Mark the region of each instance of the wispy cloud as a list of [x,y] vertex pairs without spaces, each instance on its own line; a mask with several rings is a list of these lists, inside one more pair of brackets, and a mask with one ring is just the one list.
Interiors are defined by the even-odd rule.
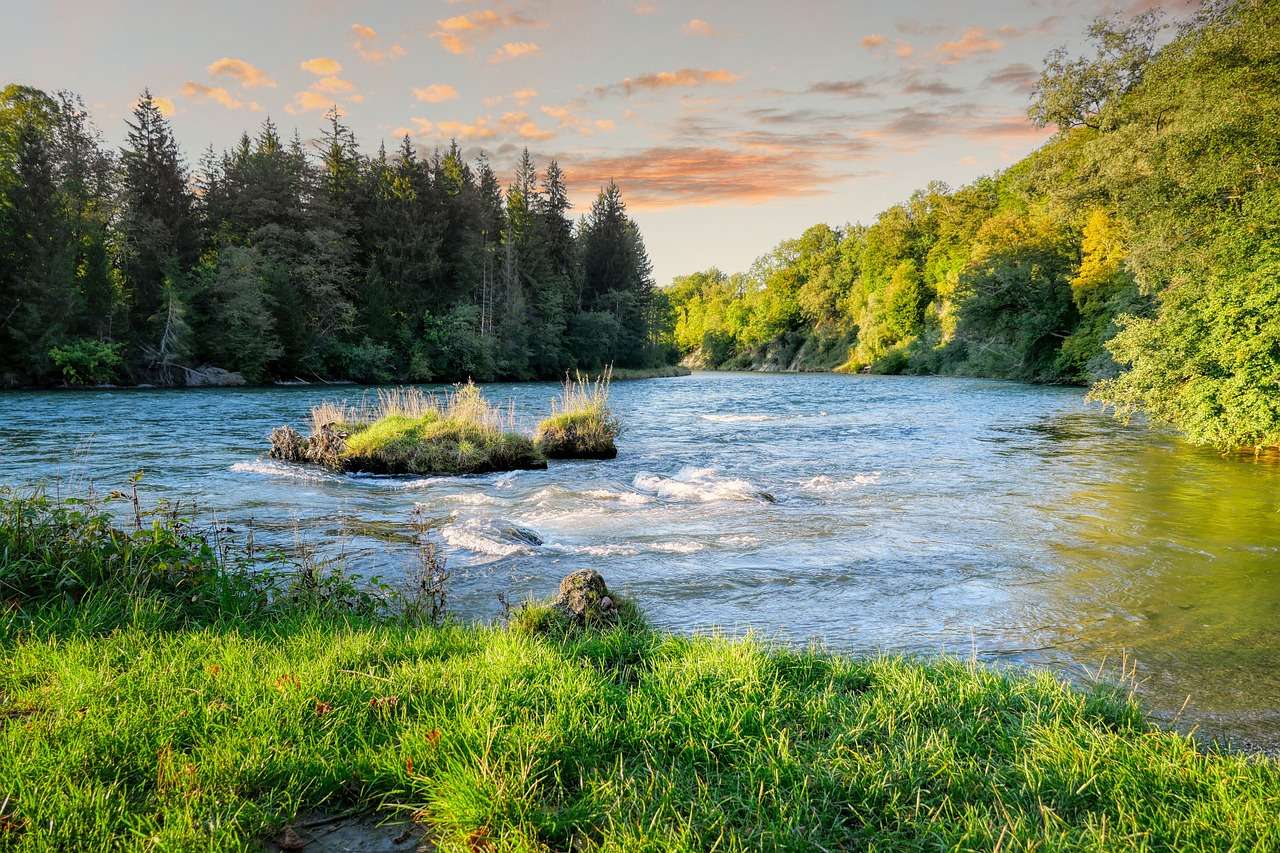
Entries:
[[506,42],[490,55],[488,62],[495,64],[541,53],[541,48],[536,42]]
[[1025,63],[1013,63],[996,70],[985,78],[984,84],[1003,87],[1019,93],[1029,94],[1034,88],[1039,79],[1039,73],[1031,66]]
[[352,48],[364,61],[375,64],[403,57],[406,53],[405,49],[397,42],[383,48],[381,38],[377,31],[371,27],[358,23],[352,25],[351,30],[354,37]]
[[830,191],[831,175],[811,159],[780,157],[770,151],[688,146],[684,147],[652,147],[626,154],[571,159],[566,169],[572,192],[587,194],[616,178],[625,193],[630,207],[637,209],[728,203],[761,202],[779,198],[815,195]]
[[471,53],[479,40],[499,31],[516,27],[537,28],[545,26],[543,22],[518,12],[501,13],[493,9],[484,9],[464,14],[436,20],[436,30],[430,35],[447,51],[454,54]]
[[870,34],[863,37],[860,42],[863,47],[869,49],[874,49],[884,45],[887,41],[886,37],[881,34]]
[[242,59],[227,57],[223,57],[210,64],[207,69],[211,77],[227,77],[237,80],[242,88],[275,87],[277,83],[262,70]]
[[959,38],[940,43],[935,51],[944,63],[953,63],[963,61],[974,56],[999,52],[1004,48],[1004,43],[996,38],[983,27],[969,27]]
[[693,87],[712,84],[732,84],[741,80],[740,76],[725,69],[714,70],[685,68],[674,71],[654,72],[626,78],[617,83],[597,87],[594,91],[597,96],[620,94],[630,96],[638,92],[660,90],[681,87]]
[[614,122],[607,119],[600,119],[594,120],[577,112],[570,105],[545,105],[540,108],[543,114],[556,120],[560,128],[574,131],[583,136],[591,136],[600,131],[606,131],[614,129]]
[[698,18],[693,18],[682,26],[682,30],[686,35],[693,36],[709,37],[716,34],[716,30],[708,21]]
[[447,84],[431,84],[426,86],[412,89],[413,95],[418,101],[429,103],[440,103],[457,99],[459,94],[454,86]]
[[316,111],[324,111],[336,105],[335,99],[322,93],[310,90],[304,90],[296,93],[292,101],[285,106],[285,111],[292,115]]
[[306,60],[300,63],[299,67],[304,70],[320,76],[330,76],[340,74],[343,68],[342,64],[338,61],[334,59],[326,57],[318,57]]
[[[152,95],[152,103],[161,115],[167,118],[172,117],[176,112],[176,104],[171,98],[162,96],[156,96]],[[133,103],[133,107],[136,107],[141,99],[136,99]]]
[[262,109],[256,102],[245,103],[231,94],[226,88],[218,86],[211,86],[193,81],[186,81],[182,88],[182,95],[193,100],[211,101],[220,105],[229,110],[239,110],[245,108],[255,111]]
[[656,14],[657,8],[654,4],[647,2],[640,2],[632,5],[632,10],[633,14],[641,16]]
[[804,91],[809,94],[820,94],[854,98],[871,97],[878,95],[866,80],[839,80],[835,81],[820,81],[812,84]]

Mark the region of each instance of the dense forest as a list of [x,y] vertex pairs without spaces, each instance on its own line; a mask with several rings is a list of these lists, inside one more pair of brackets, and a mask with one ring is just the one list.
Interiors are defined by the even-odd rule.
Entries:
[[936,183],[882,213],[871,226],[813,227],[761,258],[744,274],[728,276],[715,269],[679,278],[670,289],[676,344],[691,361],[705,366],[968,375],[1093,385],[1092,395],[1126,417],[1140,412],[1173,425],[1197,443],[1224,448],[1280,446],[1280,38],[1280,3],[1271,0],[1209,3],[1170,33],[1156,14],[1096,21],[1089,32],[1097,53],[1076,59],[1061,50],[1049,55],[1030,107],[1031,119],[1059,130],[1050,142],[1006,171],[955,190]]
[[573,368],[652,365],[671,353],[660,342],[669,311],[654,287],[644,243],[615,184],[602,189],[588,214],[574,223],[562,172],[554,161],[539,176],[527,151],[506,190],[484,157],[468,164],[456,144],[424,157],[406,137],[396,154],[364,155],[335,110],[316,141],[284,140],[270,119],[228,152],[207,151],[193,171],[187,166],[167,119],[146,92],[133,109],[126,145],[117,153],[106,150],[79,98],[11,84],[0,93],[0,386],[125,382],[178,385],[210,382],[209,364],[249,380],[343,378],[368,382],[553,377]]

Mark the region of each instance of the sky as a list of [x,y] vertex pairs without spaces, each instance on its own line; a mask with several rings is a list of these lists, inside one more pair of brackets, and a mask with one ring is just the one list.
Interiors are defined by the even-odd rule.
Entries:
[[[329,106],[337,103],[367,153],[383,141],[392,150],[406,132],[426,152],[455,137],[470,156],[485,151],[504,180],[524,146],[542,164],[555,157],[566,172],[575,205],[585,208],[603,183],[615,178],[644,234],[658,283],[712,265],[731,273],[813,224],[863,222],[936,179],[955,187],[1012,164],[1050,136],[1025,119],[1029,95],[1047,51],[1062,44],[1075,54],[1085,50],[1084,30],[1095,15],[1142,11],[1156,0],[979,0],[870,2],[722,0],[421,0],[409,2],[330,0],[221,0],[217,3],[141,0],[43,0],[7,17],[0,39],[0,81],[80,93],[108,143],[119,146],[137,94],[148,87],[170,117],[189,164],[210,144],[221,151],[270,116],[285,132],[315,138]],[[1183,0],[1166,0],[1176,14]]]

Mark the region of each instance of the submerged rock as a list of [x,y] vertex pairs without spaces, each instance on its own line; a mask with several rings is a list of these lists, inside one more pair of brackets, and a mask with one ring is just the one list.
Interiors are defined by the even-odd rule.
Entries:
[[544,543],[543,539],[534,532],[522,527],[512,525],[505,528],[501,531],[504,536],[514,541],[535,547],[542,546]]
[[614,624],[618,617],[618,609],[602,576],[594,570],[585,569],[572,572],[561,581],[558,595],[552,605],[577,625],[594,626]]

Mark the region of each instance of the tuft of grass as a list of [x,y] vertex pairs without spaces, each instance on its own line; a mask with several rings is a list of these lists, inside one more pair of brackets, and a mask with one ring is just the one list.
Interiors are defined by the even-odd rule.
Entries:
[[[263,608],[223,613],[201,606],[180,623],[159,623],[125,604],[112,631],[96,631],[94,602],[129,598],[108,576],[70,607],[56,596],[29,593],[0,619],[0,845],[5,850],[157,849],[240,850],[255,847],[305,810],[397,812],[429,825],[440,850],[1028,850],[1280,850],[1280,762],[1210,749],[1150,724],[1130,694],[1104,685],[1082,692],[1045,673],[1013,673],[958,660],[859,659],[741,639],[672,636],[652,630],[635,613],[604,630],[567,629],[536,604],[504,625],[442,625],[290,599]],[[55,576],[69,528],[31,526],[28,516],[0,513],[4,541],[27,541],[24,578]],[[192,541],[187,558],[205,559]]]
[[593,381],[579,373],[575,379],[566,378],[560,395],[552,404],[552,415],[539,424],[534,435],[534,441],[548,459],[611,459],[617,456],[616,439],[621,431],[620,423],[609,408],[608,399],[611,371],[607,369],[600,377]]
[[376,402],[345,407],[327,402],[312,409],[312,444],[330,435],[342,435],[342,450],[330,457],[332,464],[343,470],[387,474],[472,474],[545,467],[546,461],[532,440],[514,430],[514,412],[491,405],[473,383],[468,383],[441,397],[428,395],[413,387],[379,391]]

